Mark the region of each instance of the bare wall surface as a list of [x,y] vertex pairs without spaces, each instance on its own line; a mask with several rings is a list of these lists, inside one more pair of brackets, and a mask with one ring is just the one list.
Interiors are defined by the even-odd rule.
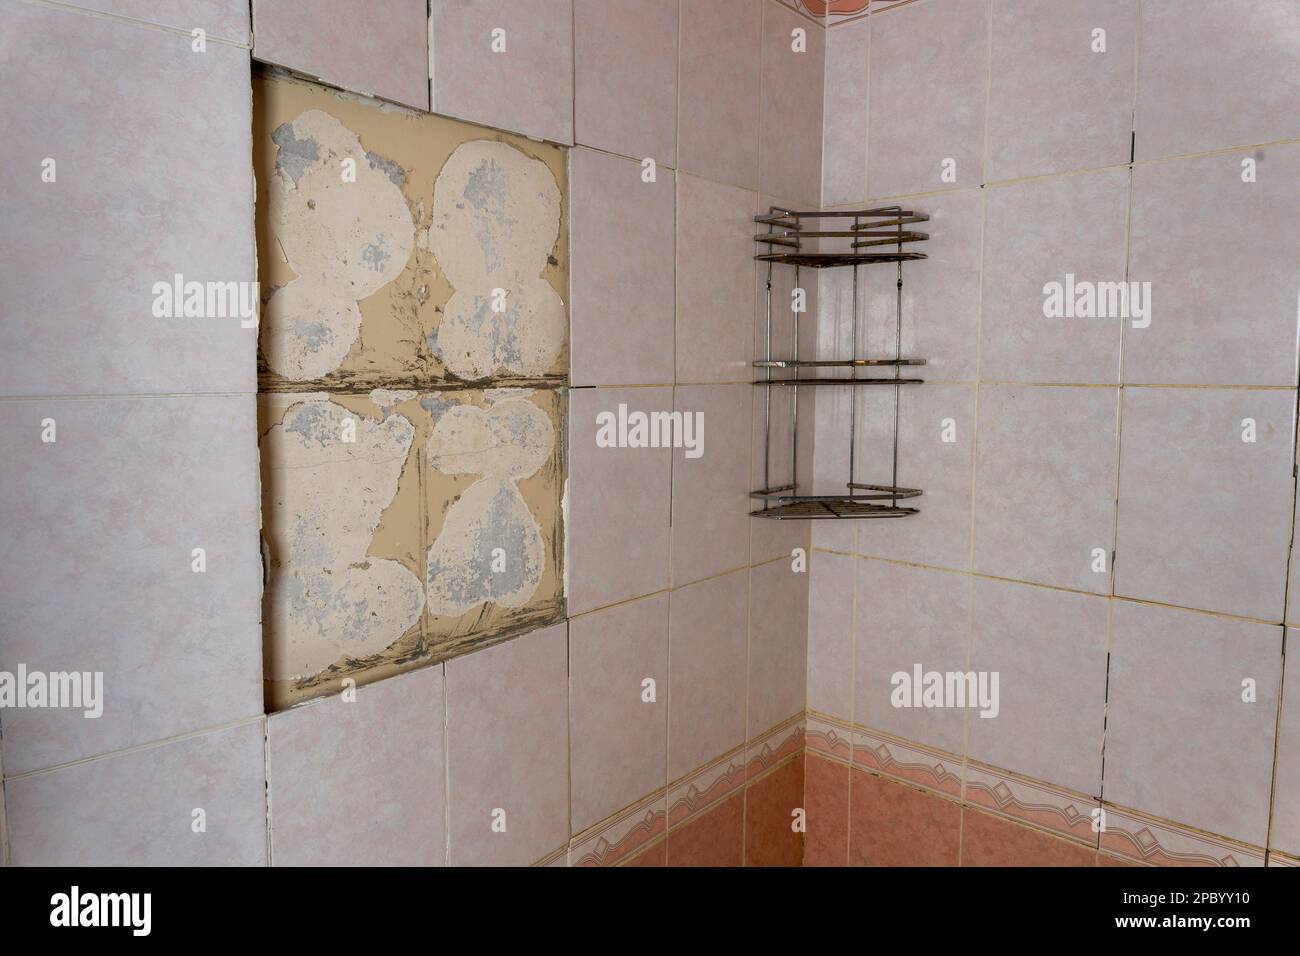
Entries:
[[378,103],[280,75],[261,75],[255,80],[255,145],[265,313],[261,329],[263,520],[268,560],[265,624],[266,695],[271,708],[340,689],[343,676],[373,680],[563,614],[561,513],[563,409],[567,348],[564,158],[557,148]]

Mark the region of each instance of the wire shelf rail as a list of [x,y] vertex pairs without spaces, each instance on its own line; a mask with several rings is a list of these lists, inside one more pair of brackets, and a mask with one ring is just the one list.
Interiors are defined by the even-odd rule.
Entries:
[[[764,486],[749,496],[764,503],[750,514],[776,520],[790,520],[907,517],[920,509],[899,503],[921,496],[922,490],[898,485],[900,387],[923,382],[922,378],[901,375],[902,368],[925,365],[925,359],[902,356],[902,318],[903,262],[927,259],[926,254],[907,246],[928,240],[929,235],[909,227],[929,220],[928,215],[894,206],[834,211],[801,211],[772,206],[766,215],[755,216],[755,223],[768,229],[753,238],[767,249],[753,257],[766,264],[765,357],[752,364],[763,373],[753,384],[764,388]],[[848,478],[843,495],[799,494],[798,463],[798,412],[800,387],[893,386],[890,484],[860,483],[857,473],[858,400],[851,398]],[[800,289],[800,269],[847,267],[852,269],[852,338],[854,355],[845,359],[800,359],[799,308],[792,309],[791,357],[780,358],[773,355],[773,271],[776,264],[794,267],[794,289]],[[859,267],[877,263],[896,264],[893,357],[857,356],[860,345]],[[774,487],[771,475],[773,434],[772,387],[790,388],[791,482]],[[809,229],[810,220],[853,220],[847,229]],[[817,376],[816,370],[847,369],[848,377]],[[892,375],[859,375],[867,369],[892,369]],[[823,240],[834,241],[837,250],[822,251]],[[793,377],[773,378],[773,370],[793,372]]]

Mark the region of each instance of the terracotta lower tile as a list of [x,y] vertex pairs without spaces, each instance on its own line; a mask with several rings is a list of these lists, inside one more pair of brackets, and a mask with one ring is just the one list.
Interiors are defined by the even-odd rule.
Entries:
[[745,866],[801,866],[804,848],[803,834],[792,829],[793,810],[803,806],[805,783],[804,761],[796,757],[748,787],[745,818],[746,838]]
[[961,808],[957,803],[854,769],[851,777],[849,852],[849,864],[855,866],[957,866],[958,854]]
[[806,757],[804,773],[805,786],[804,807],[806,814],[806,831],[803,865],[808,866],[846,866],[848,861],[849,810],[849,767],[809,753]]
[[1140,867],[1142,864],[1098,852],[1096,856],[1095,866],[1100,867]]
[[661,840],[650,848],[630,859],[622,865],[628,867],[652,867],[656,868],[666,866],[667,852],[667,840]]
[[744,792],[738,792],[708,812],[669,832],[667,837],[666,866],[704,867],[711,866],[741,866],[743,862],[744,836]]
[[1096,849],[1056,838],[1045,833],[1013,822],[968,809],[964,815],[962,845],[962,866],[1093,866]]

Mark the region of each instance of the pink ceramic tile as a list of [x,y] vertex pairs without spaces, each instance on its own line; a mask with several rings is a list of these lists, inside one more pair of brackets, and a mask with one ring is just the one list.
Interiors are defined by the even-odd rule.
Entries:
[[809,753],[805,762],[805,781],[804,808],[806,812],[807,825],[803,866],[847,866],[849,807],[849,783],[850,767]]
[[[1297,378],[1297,297],[1293,257],[1276,237],[1288,235],[1300,214],[1300,196],[1293,187],[1300,175],[1300,143],[1232,153],[1136,166],[1133,171],[1129,278],[1150,284],[1150,325],[1124,330],[1124,378],[1127,383],[1295,386]],[[1255,182],[1244,182],[1246,160],[1253,162]]]
[[159,4],[150,0],[77,0],[70,5],[84,9],[107,13],[189,32],[197,28],[204,29],[209,39],[218,38],[245,45],[250,43],[249,16],[249,4],[238,0],[174,0],[166,4]]
[[817,551],[810,556],[808,611],[808,654],[807,705],[811,709],[850,720],[852,716],[853,666],[854,578],[857,558]]
[[[1281,664],[1282,628],[1118,600],[1113,607],[1111,658],[1108,695],[1104,793],[1105,799],[1202,830],[1261,846],[1266,842]],[[1255,699],[1246,701],[1248,686]]]
[[795,13],[765,2],[763,9],[762,102],[760,157],[760,181],[763,191],[816,207],[820,201],[822,164],[823,92],[825,61],[825,33],[822,27]]
[[865,202],[866,196],[867,128],[869,29],[867,21],[863,19],[826,33],[825,114],[823,127],[822,204],[829,205]]
[[431,108],[435,112],[557,143],[573,143],[573,0],[430,0],[430,44]]
[[[607,412],[617,417],[620,405],[626,405],[629,412],[664,412],[672,410],[672,389],[601,389],[574,389],[570,391],[568,518],[565,530],[569,587],[568,608],[574,614],[663,589],[668,586],[672,455],[681,453],[666,449],[597,447],[598,415]],[[639,504],[629,509],[630,500]]]
[[3,716],[6,771],[13,775],[257,715],[262,712],[261,569],[255,408],[252,396],[14,401],[0,403],[0,436],[9,452],[0,459],[0,509],[6,516],[0,547],[0,670],[101,672],[102,717],[86,719],[81,708],[6,709]]
[[1109,557],[1114,535],[1116,452],[1115,432],[1118,389],[983,385],[979,388],[979,431],[976,454],[974,569],[984,574],[1101,593],[1110,591]]
[[849,855],[849,866],[956,866],[959,852],[962,809],[958,803],[856,769],[851,773]]
[[529,865],[568,840],[567,684],[567,625],[561,624],[522,635],[491,648],[451,660],[446,666],[450,849],[450,865]]
[[[155,318],[153,286],[182,274],[186,281],[255,282],[249,59],[247,51],[220,43],[209,44],[205,53],[192,52],[191,37],[45,5],[6,4],[5,29],[0,40],[0,81],[11,94],[0,113],[5,134],[0,151],[0,187],[7,198],[6,220],[26,225],[0,242],[0,285],[7,290],[4,322],[0,324],[0,391],[7,395],[161,393],[184,391],[253,391],[257,329],[241,327],[241,318]],[[54,182],[41,180],[52,159]]]
[[654,158],[658,163],[676,167],[678,4],[661,0],[576,0],[574,5],[575,61],[574,113],[576,142],[639,159]]
[[[987,179],[999,180],[1125,163],[1129,159],[1134,93],[1134,52],[1137,36],[1137,0],[1102,0],[1085,4],[1046,4],[1030,0],[994,0],[992,10]],[[1065,116],[1073,118],[1068,124],[1060,121]]]
[[1064,291],[1068,283],[1108,283],[1125,281],[1129,172],[1124,169],[1019,183],[988,190],[984,245],[983,305],[981,327],[980,376],[985,381],[1117,384],[1118,380],[1122,318],[1047,317],[1044,286],[1058,282]]
[[669,780],[675,780],[745,741],[746,654],[748,611],[748,571],[739,571],[672,591],[669,668]]
[[805,708],[805,700],[809,597],[807,574],[793,572],[788,558],[778,560],[750,569],[750,637],[748,657],[748,735],[750,739]]
[[444,723],[443,668],[439,665],[358,688],[354,700],[335,695],[271,716],[268,721],[268,777],[273,865],[281,866],[441,866],[445,862],[443,727]]
[[899,404],[897,485],[922,490],[921,497],[899,500],[901,505],[919,509],[919,513],[910,517],[864,522],[858,533],[856,548],[862,554],[955,569],[969,569],[970,558],[972,471],[975,442],[976,388],[972,385],[925,384],[902,387],[858,387],[857,481],[893,486],[894,404],[896,391]]
[[1300,8],[1288,0],[1142,0],[1136,130],[1136,153],[1139,160],[1300,136],[1300,123],[1294,106],[1300,95],[1300,64],[1294,54],[1300,42]]
[[686,173],[753,189],[758,187],[760,49],[764,0],[721,0],[717,2],[681,4],[679,63],[679,166]]
[[735,793],[708,811],[699,815],[668,834],[666,864],[671,867],[738,867],[743,865],[745,836],[744,819],[744,793]]
[[[1115,593],[1140,599],[1277,621],[1282,621],[1293,485],[1292,470],[1295,394],[1291,391],[1129,388],[1124,394]],[[1249,418],[1254,424],[1254,442],[1243,441]]]
[[969,668],[977,674],[999,674],[996,706],[986,718],[979,709],[968,712],[967,743],[969,757],[1086,794],[1100,794],[1107,669],[1107,602],[1104,598],[1039,587],[976,578],[973,583],[972,633]]
[[571,813],[574,830],[584,829],[667,784],[665,763],[669,692],[667,668],[668,654],[669,597],[663,594],[573,618],[570,623],[570,697]]
[[587,149],[576,149],[570,154],[571,344],[572,383],[578,385],[672,384],[674,377],[674,343],[675,297],[674,276],[675,176],[670,169],[657,170],[654,182],[645,182],[639,163]]
[[1029,867],[1038,866],[1075,867],[1095,865],[1096,848],[1058,838],[1042,831],[966,808],[963,812],[962,850],[961,859],[962,866]]
[[871,23],[868,194],[874,197],[888,197],[982,183],[988,65],[988,0],[969,0],[960,4],[936,3],[909,4]]
[[261,866],[267,863],[266,804],[263,721],[258,721],[85,762],[54,771],[5,780],[11,864],[15,866]]
[[754,221],[759,202],[754,192],[681,174],[677,183],[676,284],[676,378],[679,383],[749,382],[752,378],[753,321],[755,297]]
[[1287,650],[1291,652],[1291,665],[1287,670],[1282,698],[1275,777],[1270,842],[1272,846],[1294,855],[1300,855],[1300,667],[1296,663],[1300,646],[1300,631],[1288,628],[1286,632]]
[[746,835],[745,866],[797,867],[802,864],[804,845],[803,830],[794,830],[793,823],[797,812],[803,809],[805,785],[803,760],[796,757],[761,778],[752,782],[746,791],[745,823]]
[[672,450],[672,580],[675,587],[748,564],[750,551],[749,480],[752,385],[735,384],[675,388],[675,408],[684,414],[696,415],[695,422],[704,421],[702,455],[688,458],[685,449]]
[[960,755],[965,714],[962,709],[897,706],[895,675],[904,674],[910,680],[918,666],[925,672],[965,671],[967,651],[969,579],[961,574],[867,559],[858,562],[857,593],[854,723],[885,731]]
[[366,94],[375,95],[421,109],[429,109],[427,0],[380,0],[361,6],[342,0],[253,0],[254,52],[255,58],[318,77],[326,82]]

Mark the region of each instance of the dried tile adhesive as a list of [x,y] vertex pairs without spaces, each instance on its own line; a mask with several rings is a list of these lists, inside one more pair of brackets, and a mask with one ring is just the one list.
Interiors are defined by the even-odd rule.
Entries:
[[448,656],[563,616],[563,448],[567,363],[567,246],[563,151],[554,147],[375,102],[264,70],[254,82],[260,280],[265,294],[259,370],[264,539],[268,572],[264,611],[266,697],[271,710],[339,689],[344,676],[365,682]]

